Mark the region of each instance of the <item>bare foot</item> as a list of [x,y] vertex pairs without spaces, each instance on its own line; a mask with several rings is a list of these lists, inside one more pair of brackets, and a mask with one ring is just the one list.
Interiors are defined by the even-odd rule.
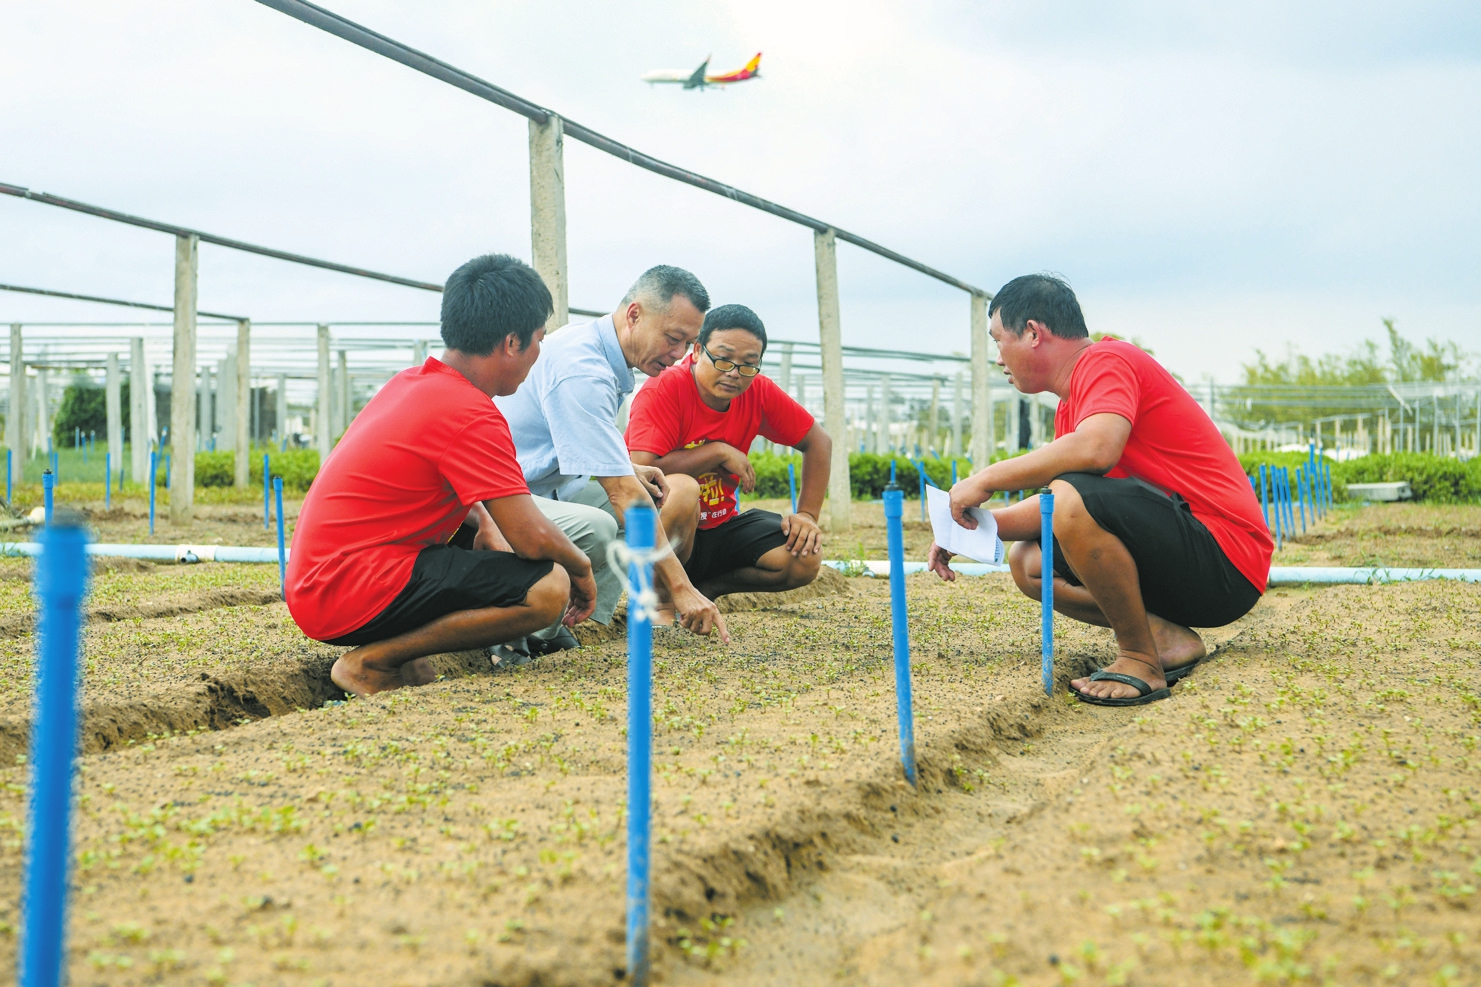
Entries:
[[1149,614],[1149,620],[1163,670],[1179,668],[1197,661],[1207,655],[1207,649],[1200,636],[1189,628],[1175,624],[1162,618]]
[[340,656],[331,668],[331,679],[335,685],[348,694],[359,697],[400,688],[405,684],[399,668],[389,671],[367,666],[362,653],[365,648],[356,648]]
[[[1159,665],[1152,659],[1136,656],[1120,650],[1116,660],[1101,670],[1132,676],[1142,680],[1153,691],[1166,688],[1166,680]],[[1088,676],[1071,681],[1071,687],[1082,694],[1103,698],[1130,698],[1139,695],[1138,690],[1130,685],[1113,681],[1091,681]]]

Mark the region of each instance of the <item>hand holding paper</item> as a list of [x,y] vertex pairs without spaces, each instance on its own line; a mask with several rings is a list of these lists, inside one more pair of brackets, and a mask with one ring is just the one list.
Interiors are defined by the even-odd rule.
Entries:
[[992,564],[1002,564],[1005,554],[1004,545],[997,533],[996,521],[991,512],[978,508],[971,508],[968,513],[978,522],[974,531],[962,527],[952,519],[949,492],[930,485],[927,489],[928,511],[936,544],[952,554],[964,556],[978,562]]

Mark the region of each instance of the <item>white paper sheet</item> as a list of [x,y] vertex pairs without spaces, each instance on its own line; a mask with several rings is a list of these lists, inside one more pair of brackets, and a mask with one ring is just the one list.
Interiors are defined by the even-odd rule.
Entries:
[[962,527],[954,521],[951,514],[949,492],[929,485],[927,489],[928,512],[936,543],[950,552],[982,563],[1001,564],[1005,556],[1004,544],[998,536],[996,522],[991,512],[980,508],[972,508],[967,512],[977,521],[978,527],[972,531]]

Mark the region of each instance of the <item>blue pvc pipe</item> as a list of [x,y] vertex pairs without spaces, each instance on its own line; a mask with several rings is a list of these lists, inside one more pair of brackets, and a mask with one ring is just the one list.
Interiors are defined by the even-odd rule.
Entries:
[[1260,464],[1259,469],[1259,491],[1263,516],[1269,530],[1273,535],[1274,529],[1271,520],[1269,505],[1269,495],[1267,469],[1266,464]]
[[1290,468],[1282,466],[1282,485],[1286,515],[1288,537],[1295,537],[1295,527],[1296,523],[1294,501],[1291,486]]
[[954,457],[951,462],[951,480],[953,487],[958,481],[958,465],[956,460]]
[[1050,488],[1044,487],[1039,494],[1041,518],[1041,660],[1043,683],[1046,695],[1052,695],[1054,675],[1053,572],[1054,550],[1053,529],[1054,496]]
[[1277,547],[1283,547],[1284,525],[1284,513],[1282,505],[1282,497],[1279,470],[1272,465],[1269,469],[1269,477],[1271,488],[1272,500],[1271,505],[1277,539]]
[[169,491],[171,484],[171,453],[165,453],[164,458],[165,474],[164,481],[165,489]]
[[896,483],[896,462],[892,457],[890,464],[890,468],[889,483],[892,484]]
[[906,779],[913,787],[917,782],[916,757],[913,727],[913,709],[911,680],[909,631],[905,592],[905,568],[903,560],[903,491],[892,485],[884,490],[883,500],[887,531],[895,672],[901,760]]
[[1305,476],[1304,467],[1298,467],[1296,473],[1296,483],[1297,499],[1303,536],[1307,529],[1307,514]]
[[113,507],[113,453],[106,451],[103,455],[103,510],[108,510]]
[[22,911],[22,936],[18,976],[21,987],[55,987],[63,982],[70,853],[70,817],[79,724],[78,701],[78,660],[81,603],[85,594],[88,568],[85,530],[70,523],[43,531],[39,537],[43,548],[36,568],[35,583],[40,605],[35,696],[30,748],[31,768],[31,799]]
[[263,459],[263,465],[264,483],[263,487],[264,505],[264,530],[269,529],[271,514],[270,501],[271,487],[269,455],[264,452]]
[[44,504],[44,520],[48,527],[52,522],[54,498],[55,475],[50,469],[43,472]]
[[152,537],[155,533],[156,499],[158,452],[151,451],[150,456],[148,481],[149,493],[149,532]]
[[286,561],[285,528],[282,501],[283,482],[281,477],[273,477],[273,487],[275,496],[277,519],[277,536],[278,556],[280,575],[280,590],[286,600]]
[[791,501],[791,510],[794,515],[797,513],[797,491],[795,475],[795,465],[789,461],[788,466],[788,476]]
[[[650,974],[649,934],[651,822],[652,630],[649,615],[630,596],[628,619],[628,799],[627,839],[628,845],[626,904],[626,970],[628,981],[638,987],[647,987]],[[626,514],[626,544],[634,555],[647,556],[654,548],[655,512],[648,506],[633,506]],[[628,580],[630,587],[646,587],[652,585],[652,562],[644,560],[629,563]]]

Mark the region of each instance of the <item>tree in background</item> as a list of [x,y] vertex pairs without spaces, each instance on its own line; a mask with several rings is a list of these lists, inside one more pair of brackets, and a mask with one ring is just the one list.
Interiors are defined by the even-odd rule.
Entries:
[[1389,342],[1388,358],[1384,361],[1374,340],[1365,340],[1350,355],[1328,354],[1314,359],[1289,348],[1286,359],[1278,363],[1257,348],[1255,362],[1242,365],[1246,385],[1319,385],[1336,386],[1373,385],[1419,381],[1446,382],[1463,379],[1473,358],[1453,342],[1441,342],[1432,338],[1421,347],[1405,339],[1398,331],[1394,319],[1383,319]]
[[[85,437],[94,432],[106,438],[106,389],[85,376],[78,376],[66,387],[53,424],[53,448],[59,449],[71,446],[78,428]],[[125,436],[130,426],[130,384],[126,377],[121,383],[121,418]]]

